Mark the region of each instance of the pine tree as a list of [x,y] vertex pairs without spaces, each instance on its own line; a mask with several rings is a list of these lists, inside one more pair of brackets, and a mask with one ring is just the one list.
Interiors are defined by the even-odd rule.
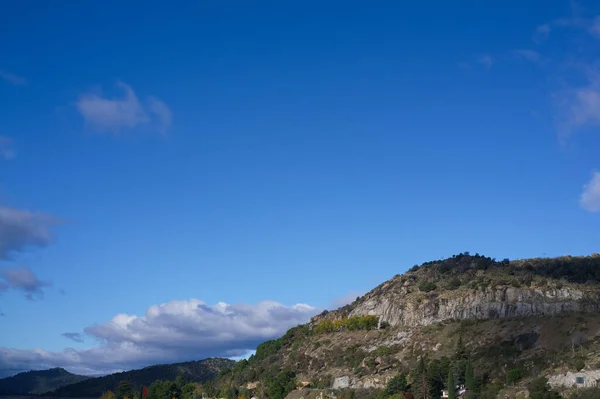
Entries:
[[465,388],[470,391],[474,391],[475,387],[475,379],[473,365],[470,359],[469,359],[467,363],[465,374]]
[[415,397],[419,399],[430,399],[431,397],[430,390],[431,392],[431,387],[429,381],[427,369],[424,358],[425,357],[421,356],[414,375],[413,394],[415,394]]
[[457,360],[459,360],[466,359],[467,355],[465,346],[462,337],[462,335],[459,335],[458,340],[456,347],[456,351],[455,356]]
[[448,384],[448,399],[454,399],[456,398],[455,394],[455,390],[454,375],[452,368],[450,368],[448,375],[447,386]]

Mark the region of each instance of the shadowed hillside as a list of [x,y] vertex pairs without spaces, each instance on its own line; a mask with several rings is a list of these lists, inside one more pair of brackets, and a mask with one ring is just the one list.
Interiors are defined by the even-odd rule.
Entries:
[[116,373],[101,377],[93,378],[49,392],[48,395],[59,397],[100,397],[104,392],[111,391],[116,391],[118,386],[121,381],[129,381],[136,391],[142,386],[148,386],[153,382],[157,380],[175,380],[177,376],[182,376],[188,381],[202,383],[215,378],[221,370],[233,366],[235,361],[219,358],[211,358],[198,361],[170,364],[150,366],[142,369]]
[[13,394],[17,395],[32,394],[41,394],[71,384],[87,380],[89,377],[72,374],[61,368],[54,368],[47,370],[23,372],[8,378],[0,379],[0,395],[4,395]]

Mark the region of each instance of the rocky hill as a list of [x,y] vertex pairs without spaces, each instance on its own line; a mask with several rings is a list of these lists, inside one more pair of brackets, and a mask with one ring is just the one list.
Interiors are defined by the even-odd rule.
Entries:
[[38,371],[30,371],[17,374],[11,377],[0,379],[0,395],[16,395],[41,394],[71,384],[87,380],[89,377],[73,374],[61,368],[55,368],[51,369]]
[[465,253],[443,260],[430,262],[412,268],[404,274],[395,276],[345,307],[318,315],[309,323],[292,329],[281,338],[261,344],[253,357],[221,375],[218,384],[239,387],[263,387],[280,378],[280,370],[287,370],[295,374],[298,383],[320,388],[351,388],[356,389],[383,388],[393,378],[402,373],[415,388],[416,369],[425,370],[433,393],[445,385],[449,367],[457,368],[456,377],[464,380],[466,363],[472,364],[480,387],[504,388],[538,376],[600,368],[600,256],[547,258],[513,261],[501,260]]
[[236,362],[229,359],[215,358],[204,359],[204,360],[171,364],[155,365],[141,369],[111,374],[106,376],[86,379],[85,381],[65,386],[47,393],[49,396],[58,397],[85,397],[98,398],[104,393],[108,391],[116,391],[121,381],[129,381],[131,385],[136,391],[142,386],[150,386],[155,380],[175,380],[178,376],[182,376],[188,381],[202,383],[215,378],[221,370],[233,367]]
[[502,317],[515,317],[562,314],[567,312],[596,311],[600,306],[600,254],[589,257],[568,257],[524,260],[513,262],[505,260],[499,262],[479,255],[460,254],[449,259],[427,263],[419,267],[415,266],[403,275],[398,275],[382,284],[351,304],[337,311],[323,314],[315,318],[313,322],[326,318],[333,319],[352,316],[375,315],[383,322],[393,326],[411,327],[453,320],[474,319],[492,319]]

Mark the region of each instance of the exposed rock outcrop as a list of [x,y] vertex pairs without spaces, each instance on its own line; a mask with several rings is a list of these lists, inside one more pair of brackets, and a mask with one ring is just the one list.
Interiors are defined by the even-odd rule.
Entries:
[[368,296],[358,302],[348,316],[367,315],[376,315],[393,326],[403,325],[410,326],[427,325],[438,322],[461,319],[484,319],[541,315],[554,315],[562,313],[600,310],[600,304],[597,295],[585,295],[583,291],[571,288],[553,289],[545,290],[506,287],[498,289],[488,288],[468,291],[463,293],[453,292],[452,297],[432,295],[419,301],[405,298],[403,294],[377,295]]

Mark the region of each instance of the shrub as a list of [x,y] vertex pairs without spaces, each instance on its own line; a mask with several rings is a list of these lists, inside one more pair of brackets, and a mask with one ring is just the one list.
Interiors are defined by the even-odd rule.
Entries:
[[518,368],[514,368],[516,369],[512,369],[507,372],[507,383],[511,385],[512,385],[517,382],[523,378],[523,373],[522,369]]
[[585,360],[581,357],[577,357],[573,359],[572,360],[570,365],[573,370],[577,371],[581,371],[585,366]]
[[369,330],[377,328],[379,321],[379,316],[367,315],[365,316],[355,316],[347,318],[338,319],[334,321],[327,319],[320,322],[316,325],[314,330],[316,334],[328,333],[336,331],[349,330],[349,331],[364,330]]
[[385,390],[386,396],[391,396],[395,394],[399,394],[405,392],[407,389],[407,383],[406,376],[402,374],[394,377],[387,383]]
[[385,346],[380,346],[374,351],[374,355],[377,356],[382,356],[391,355],[393,352],[392,348]]
[[435,283],[429,282],[424,282],[419,285],[419,290],[423,292],[430,292],[437,289],[437,287]]
[[450,280],[447,284],[447,289],[452,290],[454,290],[460,287],[461,285],[461,280],[455,277],[451,279]]

